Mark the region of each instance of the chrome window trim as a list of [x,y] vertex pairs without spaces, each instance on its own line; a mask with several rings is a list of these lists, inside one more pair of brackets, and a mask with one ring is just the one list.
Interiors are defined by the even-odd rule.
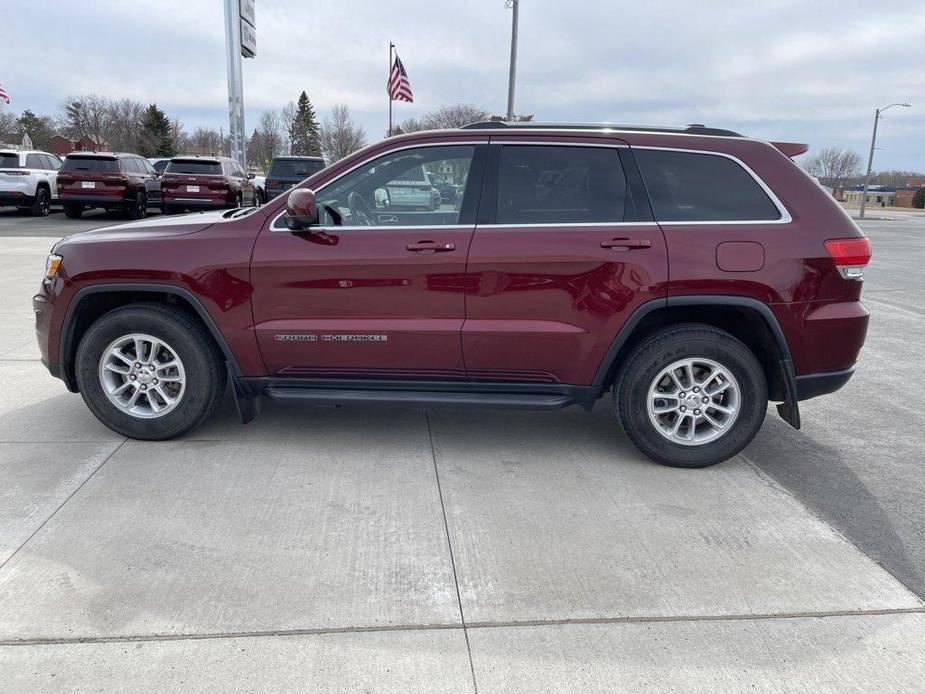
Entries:
[[623,143],[603,143],[581,142],[542,141],[525,140],[521,139],[514,140],[492,139],[490,144],[513,145],[548,146],[582,147],[603,148],[620,148],[629,149],[630,145]]
[[537,230],[548,228],[600,227],[613,227],[617,226],[624,227],[658,226],[658,223],[653,221],[629,222],[608,222],[585,222],[567,223],[563,222],[551,223],[513,223],[491,224],[480,224],[476,225],[478,229],[513,228],[531,228]]
[[[339,174],[314,191],[316,195],[335,182],[358,168],[371,161],[396,152],[424,147],[467,146],[487,145],[489,141],[487,136],[481,139],[447,142],[434,142],[410,144],[390,149],[377,155],[371,159],[367,158]],[[269,228],[270,232],[292,232],[286,227],[277,227],[276,223],[285,213],[285,205],[282,211],[271,220]],[[335,228],[341,230],[347,229],[394,228],[401,228],[387,225],[379,226],[355,226],[350,227],[340,226],[325,228]],[[426,228],[426,225],[406,226],[411,229]],[[460,228],[473,228],[475,224],[470,225],[455,225]],[[280,195],[296,189],[294,185]],[[323,227],[315,227],[314,228],[322,231]],[[438,225],[448,227],[454,225]]]
[[658,224],[665,226],[725,225],[779,225],[792,223],[793,219],[789,211],[773,191],[756,172],[743,161],[734,155],[710,150],[703,150],[658,146],[631,146],[631,149],[669,151],[723,157],[731,160],[737,164],[752,177],[765,193],[780,213],[781,217],[775,220],[727,220],[665,221],[657,220]]

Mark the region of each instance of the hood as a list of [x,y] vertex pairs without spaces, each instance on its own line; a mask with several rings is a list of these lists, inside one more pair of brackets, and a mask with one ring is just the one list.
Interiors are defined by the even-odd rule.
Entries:
[[70,235],[60,241],[59,245],[66,244],[123,240],[184,235],[202,231],[217,223],[231,221],[224,216],[230,210],[217,210],[206,212],[172,216],[163,215],[143,220],[103,227]]

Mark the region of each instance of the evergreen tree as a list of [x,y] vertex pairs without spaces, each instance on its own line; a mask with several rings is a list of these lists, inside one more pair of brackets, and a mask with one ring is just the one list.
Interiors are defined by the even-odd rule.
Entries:
[[321,156],[320,127],[313,107],[305,91],[302,91],[299,97],[296,111],[292,120],[288,125],[288,132],[290,144],[290,154],[300,156]]
[[37,149],[46,150],[50,148],[53,135],[53,124],[50,118],[37,116],[30,110],[24,110],[16,123],[19,134],[28,134],[33,143],[33,147]]
[[140,154],[147,157],[171,157],[176,156],[170,121],[166,114],[153,103],[146,109],[142,124]]

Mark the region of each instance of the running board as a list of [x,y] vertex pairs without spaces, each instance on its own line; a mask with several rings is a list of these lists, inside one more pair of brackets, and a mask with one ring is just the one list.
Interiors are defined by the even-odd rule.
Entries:
[[328,389],[281,385],[267,387],[262,393],[271,400],[295,400],[316,404],[337,405],[341,404],[384,403],[394,405],[429,406],[470,406],[509,409],[527,409],[550,410],[560,409],[576,403],[575,397],[565,394],[463,392],[395,390]]

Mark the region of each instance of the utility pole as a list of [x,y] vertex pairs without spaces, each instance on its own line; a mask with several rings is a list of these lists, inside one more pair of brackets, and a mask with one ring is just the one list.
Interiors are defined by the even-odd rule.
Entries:
[[242,166],[246,167],[246,142],[244,114],[242,55],[251,59],[256,56],[256,28],[255,8],[256,0],[224,0],[225,33],[226,37],[229,118],[230,156]]
[[512,8],[512,21],[511,44],[507,109],[506,117],[508,121],[512,121],[514,117],[514,102],[517,52],[518,34],[519,0],[507,0],[507,6]]
[[870,180],[878,127],[878,124],[882,113],[895,106],[899,106],[909,108],[912,106],[908,103],[895,103],[883,108],[879,108],[875,110],[875,117],[867,170],[865,179],[859,216],[860,219],[864,219]]

